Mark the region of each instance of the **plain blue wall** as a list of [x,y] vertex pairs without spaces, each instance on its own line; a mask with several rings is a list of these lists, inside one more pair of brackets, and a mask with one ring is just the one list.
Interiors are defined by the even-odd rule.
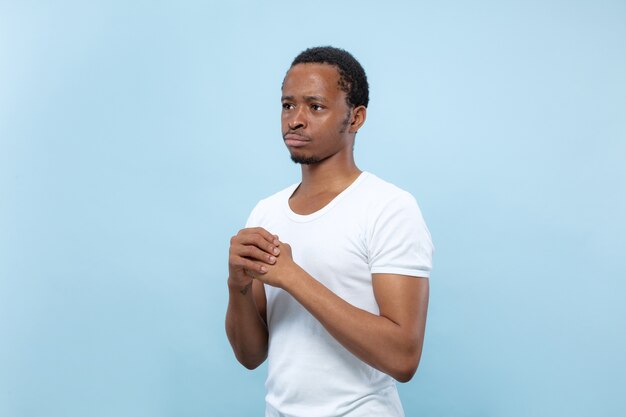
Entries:
[[305,47],[329,44],[349,49],[366,67],[371,85],[371,105],[356,147],[358,165],[414,193],[437,244],[425,351],[415,379],[400,388],[407,416],[626,416],[625,250],[626,246],[626,5],[623,1],[341,2],[219,2],[187,1],[45,2],[0,0],[0,415],[10,417],[45,416],[251,416],[263,413],[265,367],[250,373],[236,363],[224,334],[228,238],[240,228],[257,200],[299,179],[299,168],[290,162],[279,135],[280,82],[292,58]]

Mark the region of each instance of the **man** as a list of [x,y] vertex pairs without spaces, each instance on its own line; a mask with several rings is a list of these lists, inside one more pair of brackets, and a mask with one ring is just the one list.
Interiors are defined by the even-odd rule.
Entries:
[[403,416],[394,380],[405,382],[411,379],[417,368],[421,354],[426,318],[432,249],[431,239],[416,202],[411,195],[369,173],[359,171],[353,157],[355,135],[365,122],[369,95],[366,75],[360,64],[346,51],[331,47],[310,48],[296,57],[285,77],[282,88],[282,134],[293,161],[301,165],[302,181],[258,203],[243,230],[231,239],[229,255],[229,301],[226,319],[226,331],[237,359],[251,370],[269,357],[266,404],[266,416]]

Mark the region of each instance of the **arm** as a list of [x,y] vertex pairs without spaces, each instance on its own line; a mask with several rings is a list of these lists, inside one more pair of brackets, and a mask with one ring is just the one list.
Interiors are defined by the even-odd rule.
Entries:
[[300,303],[325,327],[327,331],[349,351],[373,367],[388,374],[400,382],[407,382],[413,377],[419,363],[423,342],[428,301],[429,283],[427,279],[391,274],[373,274],[373,289],[380,311],[380,315],[373,314],[349,304],[307,273],[293,261],[289,245],[281,243],[282,253],[275,264],[267,267],[269,272],[258,278],[268,284],[282,288],[289,293]]
[[278,242],[275,236],[261,228],[242,229],[237,235],[232,238],[229,253],[229,275],[228,279],[229,301],[226,316],[226,333],[238,361],[248,369],[253,369],[260,365],[267,357],[268,343],[268,333],[266,323],[266,302],[263,284],[252,277],[263,275],[267,272],[267,267],[276,261],[276,256],[279,252],[277,246]]

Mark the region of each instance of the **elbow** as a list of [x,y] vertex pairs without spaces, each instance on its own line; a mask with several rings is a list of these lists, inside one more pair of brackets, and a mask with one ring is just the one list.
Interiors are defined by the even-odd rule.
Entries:
[[417,366],[413,367],[408,367],[408,368],[396,371],[392,376],[394,379],[401,383],[405,383],[408,382],[412,379],[416,372],[417,368]]
[[414,365],[408,365],[399,369],[396,369],[391,375],[396,381],[404,383],[408,382],[412,379],[415,374],[417,370],[417,363]]
[[417,349],[403,357],[402,359],[397,361],[393,369],[389,374],[396,380],[401,383],[405,383],[410,381],[415,374],[418,368],[420,360],[421,352]]
[[266,359],[266,355],[260,356],[255,356],[235,355],[239,363],[249,370],[253,370],[260,366]]
[[249,370],[253,370],[257,368],[262,362],[246,362],[240,361],[240,362],[245,368]]

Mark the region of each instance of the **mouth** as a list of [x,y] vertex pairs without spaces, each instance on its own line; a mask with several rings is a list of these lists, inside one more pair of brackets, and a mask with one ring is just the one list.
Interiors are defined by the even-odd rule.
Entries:
[[283,136],[286,146],[291,147],[299,147],[306,146],[309,141],[310,143],[310,139],[306,137],[293,133],[288,133]]

